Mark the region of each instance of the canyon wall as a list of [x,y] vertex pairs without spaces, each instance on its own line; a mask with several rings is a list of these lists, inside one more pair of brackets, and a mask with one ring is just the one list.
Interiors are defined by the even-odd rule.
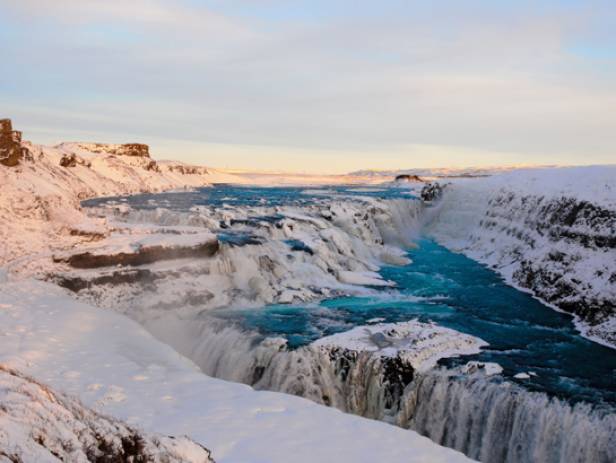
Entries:
[[607,345],[616,346],[616,166],[602,166],[597,168],[543,169],[515,172],[482,179],[459,181],[447,186],[440,204],[427,211],[428,224],[427,232],[442,244],[490,266],[504,277],[509,283],[532,293],[558,309],[575,315],[583,334]]

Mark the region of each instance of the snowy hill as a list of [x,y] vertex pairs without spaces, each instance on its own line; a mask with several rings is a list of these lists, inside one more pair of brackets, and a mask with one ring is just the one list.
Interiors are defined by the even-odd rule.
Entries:
[[[131,144],[119,145],[95,143],[63,143],[54,147],[35,145],[28,142],[15,142],[7,135],[7,152],[12,153],[5,163],[0,160],[0,182],[2,189],[0,200],[0,264],[21,256],[45,251],[50,246],[63,245],[101,238],[106,232],[104,222],[88,218],[81,211],[79,202],[86,198],[199,187],[206,186],[213,182],[234,181],[242,184],[242,179],[200,166],[189,166],[182,163],[168,162],[159,163],[150,157],[147,145]],[[6,133],[11,133],[10,121],[6,120]]]

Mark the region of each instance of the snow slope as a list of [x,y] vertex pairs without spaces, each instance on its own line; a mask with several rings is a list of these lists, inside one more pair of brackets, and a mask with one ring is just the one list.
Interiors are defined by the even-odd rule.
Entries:
[[213,463],[207,450],[184,437],[178,438],[146,435],[127,426],[116,420],[106,417],[86,408],[77,401],[54,392],[48,387],[0,365],[0,453],[0,461],[75,462],[100,461],[124,461],[130,459],[155,463],[180,463],[188,461],[204,463]]
[[172,435],[187,435],[212,450],[212,457],[219,462],[288,462],[290,458],[297,462],[331,461],[344,462],[460,462],[469,460],[459,453],[439,446],[411,431],[341,413],[300,398],[275,393],[257,392],[244,385],[230,383],[205,376],[191,363],[169,347],[157,341],[136,323],[114,312],[101,310],[71,299],[66,292],[53,285],[30,280],[0,284],[0,364],[32,375],[55,388],[77,396],[94,410],[125,420],[130,426]]
[[430,218],[427,231],[444,245],[496,269],[510,284],[529,291],[556,307],[578,317],[578,326],[585,336],[614,347],[616,340],[616,165],[590,167],[536,169],[520,170],[481,179],[458,179],[447,186],[440,204],[426,214]]

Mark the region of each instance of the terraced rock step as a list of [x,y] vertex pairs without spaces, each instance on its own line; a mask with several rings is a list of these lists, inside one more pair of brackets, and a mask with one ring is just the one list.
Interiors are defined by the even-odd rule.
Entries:
[[219,241],[213,234],[204,235],[174,235],[170,237],[166,235],[150,235],[138,241],[122,243],[119,247],[117,242],[123,237],[114,237],[106,244],[92,250],[63,256],[54,256],[53,260],[57,263],[65,263],[74,268],[83,269],[90,269],[114,266],[137,266],[149,264],[159,261],[184,258],[194,258],[211,257],[220,249]]

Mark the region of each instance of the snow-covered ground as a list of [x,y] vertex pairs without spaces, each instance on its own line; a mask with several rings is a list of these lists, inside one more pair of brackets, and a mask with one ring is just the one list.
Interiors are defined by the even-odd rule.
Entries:
[[31,375],[58,390],[74,395],[96,411],[122,419],[131,426],[168,435],[188,436],[210,449],[217,462],[312,462],[316,461],[359,462],[447,462],[468,461],[463,455],[437,445],[415,433],[379,422],[348,415],[297,397],[267,392],[257,392],[247,386],[207,377],[193,364],[167,346],[156,340],[138,324],[112,311],[105,311],[74,300],[63,290],[50,284],[28,280],[0,285],[0,364]]
[[616,166],[537,169],[520,170],[480,179],[456,179],[446,187],[441,204],[426,213],[429,223],[426,231],[441,243],[495,269],[511,284],[531,292],[559,309],[578,316],[578,326],[587,337],[612,346],[616,345]]

